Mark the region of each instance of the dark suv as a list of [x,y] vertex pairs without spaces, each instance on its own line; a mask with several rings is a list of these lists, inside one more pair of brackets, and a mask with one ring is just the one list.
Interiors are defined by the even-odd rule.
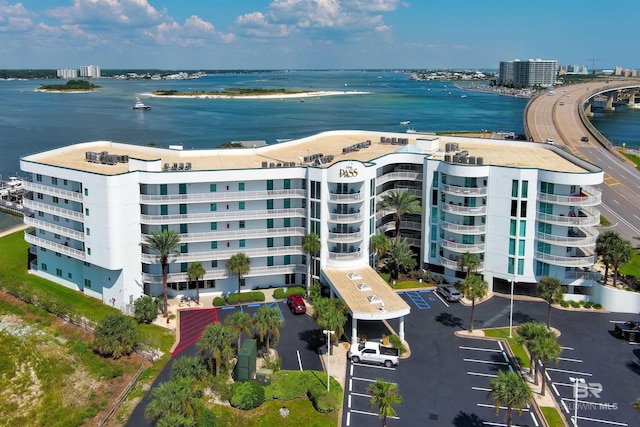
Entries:
[[442,285],[438,286],[438,291],[442,296],[444,298],[448,301],[451,302],[456,302],[460,300],[461,299],[461,295],[457,289],[453,286],[449,285]]
[[297,314],[302,314],[306,313],[306,306],[303,299],[300,295],[289,295],[287,299],[287,303],[292,313]]

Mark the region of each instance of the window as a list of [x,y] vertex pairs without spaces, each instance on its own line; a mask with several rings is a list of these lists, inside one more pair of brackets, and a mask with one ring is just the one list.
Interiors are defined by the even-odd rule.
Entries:
[[58,268],[56,268],[56,276],[58,277],[62,277],[62,270]]
[[285,255],[284,258],[284,265],[289,265],[291,263],[290,260],[290,255]]
[[179,207],[180,214],[185,215],[183,214],[187,214],[187,205],[185,204],[180,204]]
[[524,259],[518,259],[518,273],[519,275],[523,275],[524,273]]
[[515,260],[515,259],[511,257],[509,257],[508,260],[508,274],[514,274],[514,270],[515,264],[514,266]]
[[218,245],[218,242],[216,241],[212,241],[211,244],[211,249],[217,249]]
[[37,197],[36,195],[37,199],[38,199],[42,200],[43,198],[43,194],[39,193],[37,193]]
[[167,184],[161,184],[160,187],[160,195],[167,195],[168,193],[168,188]]
[[548,276],[549,274],[549,264],[548,264],[536,261],[536,275],[539,276]]
[[211,222],[210,225],[210,229],[213,231],[217,230],[217,222]]
[[55,196],[53,196],[52,201],[53,199],[53,203],[59,203],[59,198]]
[[[53,216],[53,220],[55,221],[59,221],[60,218],[58,217],[60,216],[54,215]],[[87,214],[88,216],[88,213]]]
[[168,215],[168,205],[161,205],[160,207],[160,211],[161,215]]
[[440,185],[438,184],[439,178],[439,172],[435,171],[434,170],[433,177],[433,187],[437,187]]
[[217,210],[217,204],[215,203],[211,203],[210,206],[210,211],[212,211],[212,212]]
[[67,179],[64,179],[63,181],[63,185],[66,186],[68,185],[68,183]]
[[283,200],[284,206],[285,209],[289,209],[291,206],[291,200],[288,198],[286,198]]
[[41,270],[46,272],[47,270],[47,264],[43,263],[42,262],[40,268]]
[[244,182],[240,182],[239,184],[238,182],[238,191],[244,191],[245,189],[245,184]]
[[90,210],[89,212],[89,208],[85,208],[85,216],[89,216]]
[[514,217],[517,216],[517,200],[511,200],[511,209],[510,216]]
[[165,232],[168,231],[169,228],[168,225],[164,224],[166,225],[161,225],[161,232]]
[[273,180],[267,180],[267,190],[272,190],[274,189],[273,184]]
[[213,268],[217,268],[218,266],[218,261],[216,260],[212,260],[211,263],[211,267]]
[[84,287],[87,288],[91,288],[91,280],[87,279],[84,279]]
[[56,239],[60,239],[60,235],[59,234],[55,234],[54,232],[54,238]]
[[284,240],[284,246],[290,246],[291,244],[291,240],[290,236],[285,236],[283,240]]
[[179,194],[186,194],[187,192],[187,188],[186,184],[182,183],[180,184],[179,185]]
[[245,246],[245,239],[240,239],[239,242],[239,246],[240,248],[244,248]]
[[88,196],[89,192],[87,188],[85,188],[84,191],[84,195],[87,196]]
[[42,175],[40,174],[36,174],[36,181],[41,182],[42,180]]
[[38,216],[40,217],[44,217],[44,213],[42,211],[38,211]]
[[524,220],[520,220],[520,225],[519,236],[522,237],[526,237],[526,221]]
[[211,183],[210,186],[210,192],[216,192],[217,190],[217,184],[213,183]]
[[523,198],[527,198],[528,196],[528,181],[524,180],[526,181],[522,181],[521,196]]
[[267,247],[273,247],[274,243],[273,238],[267,238]]
[[60,253],[56,252],[55,255],[57,257],[61,257],[62,255]]
[[430,257],[432,258],[436,258],[437,254],[437,247],[435,242],[431,242],[430,245]]
[[520,203],[520,217],[526,217],[527,215],[527,202],[526,200],[522,200]]
[[188,263],[181,263],[180,266],[180,271],[183,273],[187,272],[188,267]]
[[284,184],[283,182],[284,188],[285,189],[290,189],[291,187],[291,180],[289,179],[284,179]]
[[270,229],[274,227],[274,223],[273,219],[267,219],[267,229]]
[[89,255],[90,257],[91,253],[91,248],[87,248],[87,255]]
[[53,185],[57,185],[58,183],[58,179],[54,177],[53,178],[52,176],[51,181]]
[[540,202],[539,207],[539,211],[540,213],[551,214],[553,213],[553,204],[550,203]]
[[268,256],[267,259],[267,266],[273,266],[274,264],[274,257],[272,256]]
[[185,234],[188,233],[188,225],[186,224],[180,224],[180,232],[181,234]]
[[267,202],[267,208],[268,210],[272,210],[273,208],[273,199],[268,199]]
[[188,253],[188,243],[185,243],[180,245],[180,253]]
[[64,199],[64,204],[68,204],[70,202],[66,199]]
[[87,262],[83,262],[83,265],[86,267],[90,267],[91,265],[91,264]]
[[512,180],[512,192],[511,196],[515,198],[516,197],[518,196],[518,181],[516,180]]
[[525,240],[519,240],[518,243],[518,255],[520,256],[524,256],[525,252]]
[[240,201],[238,207],[239,205],[239,210],[244,210],[245,208],[245,203],[244,201]]
[[516,241],[515,239],[509,239],[509,255],[515,255],[515,251]]
[[72,273],[68,273],[68,279],[72,279]]
[[284,218],[283,223],[284,227],[287,228],[291,227],[291,219],[289,218]]

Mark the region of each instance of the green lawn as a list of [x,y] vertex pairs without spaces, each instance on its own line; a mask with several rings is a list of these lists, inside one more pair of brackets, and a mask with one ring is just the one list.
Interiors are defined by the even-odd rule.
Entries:
[[509,338],[509,327],[506,328],[484,329],[485,336],[495,338],[501,338],[507,340],[513,352],[521,367],[528,368],[530,363],[530,359],[523,346],[517,343],[517,336],[516,327],[513,328],[512,333],[513,338]]
[[[338,423],[338,414],[322,414],[317,412],[307,397],[287,401],[272,400],[263,404],[259,407],[253,410],[247,411],[243,411],[226,406],[216,405],[213,410],[217,418],[216,427],[234,427],[238,426],[249,427],[269,427],[273,426],[284,427],[297,427],[301,426],[310,427],[335,427]],[[289,415],[286,419],[280,416],[279,411],[284,405],[289,411]]]
[[640,170],[640,157],[637,156],[633,154],[622,151],[621,150],[621,154],[627,158],[629,160],[635,164],[637,169]]
[[565,425],[563,419],[561,415],[555,407],[540,407],[541,410],[549,426],[550,427],[564,427]]
[[619,272],[625,275],[631,275],[640,278],[640,250],[635,250],[632,259],[627,263],[620,267]]

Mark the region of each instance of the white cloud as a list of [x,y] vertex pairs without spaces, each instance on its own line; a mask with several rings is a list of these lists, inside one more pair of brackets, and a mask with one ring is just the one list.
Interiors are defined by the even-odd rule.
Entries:
[[159,11],[149,4],[147,0],[74,0],[72,6],[55,8],[45,11],[46,15],[59,20],[64,23],[103,24],[136,25],[151,25],[167,19],[167,15],[166,10]]
[[21,3],[17,3],[14,5],[9,5],[5,3],[0,3],[0,32],[18,32],[27,30],[33,26],[32,18],[33,14],[25,9]]

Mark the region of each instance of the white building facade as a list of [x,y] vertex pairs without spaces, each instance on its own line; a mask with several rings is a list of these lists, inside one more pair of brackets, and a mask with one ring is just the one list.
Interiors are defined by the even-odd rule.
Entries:
[[554,85],[558,69],[557,64],[557,60],[553,60],[531,59],[523,61],[517,59],[512,61],[501,61],[499,69],[499,83],[503,85],[513,85],[532,86],[536,85],[545,86],[549,86]]
[[57,72],[57,76],[61,78],[71,79],[79,77],[78,76],[78,70],[76,69],[58,69]]
[[546,144],[357,131],[336,131],[260,148],[182,151],[107,142],[84,143],[23,157],[20,168],[33,177],[26,185],[32,196],[23,203],[34,215],[25,217],[25,238],[31,245],[31,272],[125,310],[142,294],[162,294],[162,275],[157,257],[142,244],[153,231],[173,230],[181,235],[180,254],[171,258],[168,280],[171,296],[195,295],[195,284],[189,284],[186,271],[190,263],[199,261],[207,272],[200,282],[201,293],[225,294],[236,291],[238,278],[227,273],[225,261],[240,251],[250,258],[250,272],[243,277],[242,290],[306,284],[307,258],[301,247],[304,234],[315,233],[321,238],[321,253],[312,261],[315,278],[325,279],[321,268],[350,270],[373,264],[368,242],[375,233],[395,234],[393,213],[378,210],[380,198],[392,191],[411,191],[421,201],[423,213],[405,216],[400,230],[416,251],[419,268],[428,269],[453,281],[461,276],[458,260],[466,252],[478,253],[482,263],[478,270],[493,289],[509,283],[532,284],[548,274],[564,281],[570,292],[589,293],[590,273],[583,271],[594,265],[600,197],[603,170],[558,148]]
[[101,70],[99,66],[91,65],[87,65],[89,66],[81,66],[80,69],[80,76],[83,77],[96,78],[100,78],[101,76]]

